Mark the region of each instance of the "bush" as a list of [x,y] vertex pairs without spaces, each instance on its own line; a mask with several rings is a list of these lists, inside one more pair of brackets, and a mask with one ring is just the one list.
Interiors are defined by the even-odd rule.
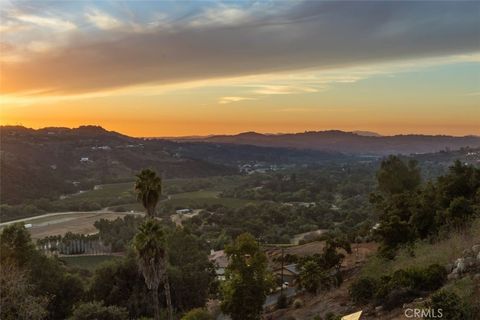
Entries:
[[367,303],[372,299],[373,299],[378,289],[378,282],[373,279],[369,277],[364,277],[366,278],[361,278],[352,283],[349,289],[350,296],[353,301],[357,303],[363,304]]
[[191,310],[180,319],[185,320],[213,320],[213,318],[211,314],[206,310],[201,308],[197,308]]
[[115,306],[105,306],[100,302],[89,302],[78,305],[74,310],[72,317],[68,318],[71,320],[128,320],[128,312],[126,308]]
[[383,302],[382,304],[385,310],[391,310],[413,300],[417,295],[412,289],[403,287],[395,288],[388,292],[386,296],[381,299]]
[[443,319],[454,320],[462,320],[466,319],[465,311],[461,300],[458,295],[452,292],[444,290],[441,290],[432,295],[431,300],[429,307],[435,310],[442,309]]
[[447,278],[447,272],[444,267],[437,264],[433,264],[425,268],[411,268],[406,270],[402,269],[395,271],[392,275],[384,276],[378,281],[368,277],[360,278],[351,285],[349,290],[351,298],[354,302],[364,304],[374,299],[381,304],[387,309],[393,308],[418,296],[423,292],[436,290],[444,284]]
[[301,308],[303,305],[303,301],[300,299],[298,298],[294,300],[293,305],[295,309]]
[[417,288],[423,290],[430,291],[435,290],[439,288],[444,284],[447,279],[447,271],[444,267],[437,264],[433,264],[423,270],[421,280]]

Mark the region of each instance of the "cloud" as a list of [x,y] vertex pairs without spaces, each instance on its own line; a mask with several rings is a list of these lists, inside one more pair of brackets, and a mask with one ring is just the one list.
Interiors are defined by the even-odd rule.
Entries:
[[319,90],[318,89],[311,87],[292,86],[286,85],[263,85],[258,89],[253,92],[258,93],[256,94],[273,95],[294,94],[297,93],[311,93],[316,92]]
[[231,96],[227,96],[219,99],[219,103],[222,104],[226,104],[243,101],[246,100],[256,100],[255,98],[247,97]]
[[[219,15],[203,10],[201,15],[189,15],[183,19],[171,20],[169,29],[152,27],[146,32],[125,32],[124,28],[114,28],[121,22],[109,15],[101,12],[89,12],[89,18],[98,27],[105,30],[98,36],[72,37],[70,43],[56,49],[32,54],[23,62],[2,64],[2,91],[8,93],[43,89],[66,94],[96,91],[138,85],[160,85],[201,80],[226,78],[314,69],[326,71],[335,69],[405,60],[438,57],[479,52],[480,23],[478,17],[480,2],[446,2],[413,1],[355,2],[307,1],[269,10],[258,10],[254,8],[220,7],[216,9]],[[263,88],[257,89],[267,94],[289,90],[285,88]],[[341,81],[356,81],[361,75]],[[227,24],[228,17],[233,18],[234,24]],[[309,88],[317,88],[317,85],[304,85]],[[198,22],[201,16],[203,24]]]
[[118,28],[122,26],[122,23],[118,20],[110,15],[107,14],[97,9],[90,9],[85,15],[86,19],[90,22],[94,24],[97,28],[104,30],[108,30]]
[[27,14],[21,14],[16,16],[16,19],[25,22],[37,25],[38,26],[50,28],[60,31],[68,31],[73,30],[77,28],[75,24],[70,21],[54,17],[49,17]]

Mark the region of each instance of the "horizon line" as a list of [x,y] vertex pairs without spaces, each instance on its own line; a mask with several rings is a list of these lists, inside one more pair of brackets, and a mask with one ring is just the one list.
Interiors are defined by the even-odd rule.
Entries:
[[[268,136],[295,134],[311,133],[330,132],[335,131],[339,132],[356,134],[360,136],[371,137],[383,137],[406,136],[435,136],[458,137],[480,137],[480,134],[453,135],[453,134],[438,133],[430,134],[410,132],[406,133],[384,134],[373,130],[363,129],[348,130],[334,129],[310,130],[299,131],[273,132],[266,132],[247,130],[234,133],[215,133],[207,134],[177,135],[164,135],[152,136],[132,135],[123,133],[120,131],[108,129],[107,127],[97,124],[84,124],[77,126],[61,126],[63,125],[56,126],[30,127],[20,124],[0,124],[0,128],[5,127],[21,127],[33,130],[42,130],[50,128],[54,128],[58,129],[62,128],[69,129],[78,129],[82,127],[99,127],[110,132],[115,132],[129,137],[149,139],[164,139],[168,140],[172,139],[205,138],[219,136],[235,136],[247,133],[253,133]],[[358,134],[363,132],[364,133],[370,133],[374,135]]]

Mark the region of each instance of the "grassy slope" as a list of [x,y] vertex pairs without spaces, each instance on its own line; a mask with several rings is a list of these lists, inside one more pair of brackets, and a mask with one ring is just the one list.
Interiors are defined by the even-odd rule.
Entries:
[[398,255],[394,260],[388,261],[383,260],[375,256],[370,258],[362,270],[362,275],[377,278],[381,276],[392,272],[399,269],[403,269],[415,266],[425,266],[436,263],[443,265],[450,263],[462,256],[462,251],[470,247],[474,244],[480,243],[480,219],[476,219],[467,230],[454,232],[445,239],[432,244],[425,241],[421,241],[416,243],[413,250],[414,256],[411,255],[408,250],[404,249],[400,251]]
[[[445,239],[432,244],[423,241],[416,243],[413,250],[414,256],[410,255],[408,250],[402,250],[394,260],[390,261],[386,261],[374,256],[371,257],[361,271],[361,276],[368,276],[374,278],[379,278],[384,275],[389,274],[396,270],[413,267],[426,266],[436,263],[442,265],[454,262],[458,258],[462,257],[462,253],[465,249],[469,249],[475,244],[480,244],[480,219],[476,219],[467,230],[454,232]],[[459,279],[448,281],[444,288],[453,291],[465,301],[468,305],[472,306],[479,303],[480,291],[480,281],[472,276],[471,274]]]

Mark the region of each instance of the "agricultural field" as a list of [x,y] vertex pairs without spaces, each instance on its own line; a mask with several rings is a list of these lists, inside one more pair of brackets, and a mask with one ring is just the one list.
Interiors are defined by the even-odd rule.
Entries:
[[[52,202],[53,206],[73,209],[15,220],[30,225],[29,230],[33,239],[39,239],[47,236],[67,234],[67,232],[89,234],[97,232],[93,222],[102,219],[114,220],[127,214],[143,214],[144,209],[136,200],[134,192],[134,182],[126,182],[112,184],[98,185],[94,189],[71,195]],[[219,197],[222,188],[230,187],[238,183],[238,177],[213,177],[215,178],[183,179],[177,179],[165,180],[164,184],[169,187],[164,190],[170,192],[159,204],[157,208],[165,214],[173,213],[176,208],[188,208],[201,209],[213,205],[221,205],[232,208],[237,208],[254,201],[249,200]],[[80,203],[95,204],[95,210],[75,210],[75,204]],[[175,192],[184,190],[200,188],[205,187],[205,189],[183,192]],[[98,204],[119,203],[105,208]],[[13,221],[1,223],[0,228]]]
[[[240,206],[247,202],[243,201],[236,201],[236,199],[220,199],[219,194],[224,190],[238,185],[246,178],[239,176],[229,176],[225,177],[198,178],[188,179],[167,179],[163,181],[163,193],[166,198],[162,202],[165,204],[171,204],[174,206],[192,206],[191,200],[195,200],[195,203],[204,203],[208,205],[215,204],[223,204],[227,206]],[[59,207],[71,208],[87,204],[95,210],[107,207],[115,211],[117,207],[125,208],[125,211],[136,210],[140,210],[141,208],[136,201],[136,197],[134,191],[134,182],[128,182],[99,185],[93,189],[66,196],[52,202],[52,206]]]
[[[122,217],[128,214],[143,214],[138,212],[133,213],[101,211],[96,211],[94,212],[70,212],[51,214],[38,217],[23,219],[21,220],[27,225],[31,225],[28,229],[33,239],[40,239],[48,236],[59,235],[63,235],[68,232],[86,234],[98,232],[94,226],[94,222],[101,219],[113,220],[119,217]],[[4,223],[2,227],[9,224],[8,223]]]

